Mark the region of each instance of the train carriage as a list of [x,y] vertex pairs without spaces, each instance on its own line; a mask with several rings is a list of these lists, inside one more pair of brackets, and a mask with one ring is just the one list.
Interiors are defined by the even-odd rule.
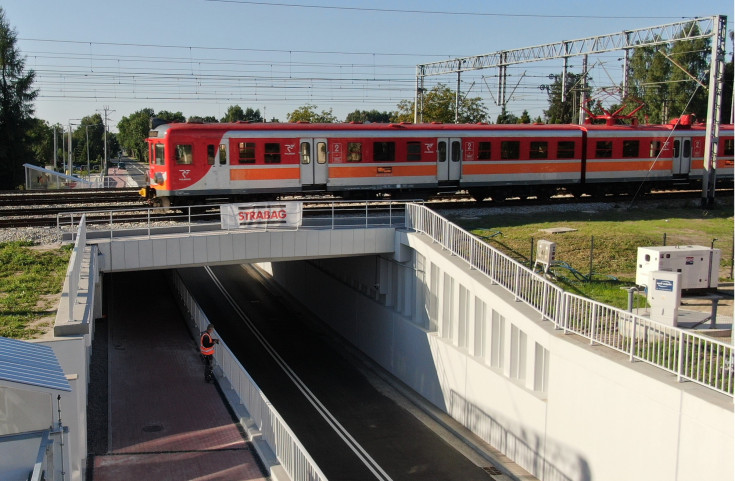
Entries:
[[[395,197],[424,197],[443,192],[468,191],[475,199],[537,196],[546,197],[563,190],[579,195],[615,192],[635,192],[643,182],[648,190],[678,184],[696,185],[703,178],[704,125],[610,126],[606,125],[362,124],[181,123],[153,125],[149,137],[149,184],[142,193],[154,202],[162,205],[203,203],[213,201],[266,200],[288,195],[325,194],[355,198],[388,195]],[[733,126],[723,126],[718,144],[717,179],[733,182]]]

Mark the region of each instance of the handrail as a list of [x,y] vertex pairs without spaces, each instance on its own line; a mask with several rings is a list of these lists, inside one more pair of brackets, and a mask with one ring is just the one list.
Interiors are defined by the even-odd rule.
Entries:
[[733,397],[734,372],[733,348],[730,344],[675,327],[667,326],[644,317],[567,292],[518,262],[422,205],[407,204],[405,210],[407,229],[426,234],[455,256],[467,262],[470,267],[484,273],[492,283],[500,285],[515,297],[541,314],[541,320],[553,322],[555,328],[588,338],[591,344],[600,344],[627,354],[630,360],[642,361],[675,374],[678,380],[688,380]]
[[[232,388],[237,394],[241,402],[247,409],[253,421],[289,476],[292,481],[326,481],[327,479],[305,448],[242,365],[225,343],[221,342],[215,353],[215,363],[222,369],[223,375],[230,383]],[[194,330],[203,331],[210,322],[194,298],[188,291],[181,278],[177,274],[172,281],[191,319],[195,323]]]
[[86,218],[83,214],[78,225],[75,243],[68,266],[66,275],[68,288],[68,303],[69,307],[68,314],[68,321],[73,321],[74,312],[74,308],[79,287],[81,268],[83,253],[86,243]]
[[[61,235],[72,234],[77,229],[83,215],[87,215],[86,223],[88,231],[107,232],[110,239],[115,238],[116,234],[129,235],[133,232],[150,236],[160,233],[166,233],[176,229],[186,228],[187,233],[222,230],[220,218],[213,211],[222,205],[195,205],[168,208],[148,207],[113,209],[90,212],[86,211],[76,211],[57,214],[57,229]],[[296,229],[371,228],[378,227],[402,227],[405,215],[402,211],[405,201],[375,201],[347,202],[339,200],[320,200],[316,201],[293,201],[304,203],[304,224]],[[275,224],[258,227],[260,231],[284,230],[284,227]]]

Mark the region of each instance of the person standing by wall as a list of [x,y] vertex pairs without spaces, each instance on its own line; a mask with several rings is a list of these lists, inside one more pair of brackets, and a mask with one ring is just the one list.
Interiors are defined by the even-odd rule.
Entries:
[[214,328],[213,324],[208,324],[207,329],[201,334],[200,341],[200,352],[204,360],[205,366],[205,382],[214,382],[213,363],[213,359],[215,350],[214,345],[219,343],[219,339],[213,338],[213,334]]

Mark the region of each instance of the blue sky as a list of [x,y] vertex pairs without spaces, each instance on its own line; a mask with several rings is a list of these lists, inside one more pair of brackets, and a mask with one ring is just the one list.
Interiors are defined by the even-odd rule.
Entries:
[[[288,113],[305,104],[317,105],[317,110],[331,110],[340,119],[355,109],[393,111],[402,99],[414,99],[416,64],[599,35],[721,14],[728,15],[728,33],[732,30],[733,4],[731,0],[684,1],[668,0],[565,1],[553,2],[533,0],[518,2],[407,0],[357,0],[349,2],[330,0],[169,0],[116,2],[79,0],[5,0],[2,6],[9,24],[15,29],[27,67],[37,72],[36,116],[52,123],[65,124],[108,107],[112,131],[119,119],[142,108],[183,112],[185,116],[223,116],[230,104],[259,109],[268,118],[286,119]],[[549,83],[548,75],[561,72],[561,61],[528,64],[510,68],[507,89],[509,96],[508,110],[518,115],[525,109],[535,118],[548,106],[542,86]],[[463,76],[462,92],[482,99],[493,120],[498,114],[496,68]],[[613,53],[590,58],[594,88],[619,83],[622,70],[621,54]],[[439,81],[454,88],[456,76],[427,78],[427,87]],[[581,59],[572,59],[570,71],[581,71]],[[728,56],[733,44],[728,39]]]

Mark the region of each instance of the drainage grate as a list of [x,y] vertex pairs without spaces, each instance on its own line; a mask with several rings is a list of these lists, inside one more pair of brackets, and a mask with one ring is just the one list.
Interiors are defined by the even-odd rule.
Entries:
[[488,474],[495,475],[502,475],[503,473],[497,468],[493,466],[488,466],[490,467],[483,467],[483,471],[484,469]]
[[143,427],[142,431],[147,433],[158,432],[163,430],[163,426],[159,424],[150,424],[152,425],[147,425]]

